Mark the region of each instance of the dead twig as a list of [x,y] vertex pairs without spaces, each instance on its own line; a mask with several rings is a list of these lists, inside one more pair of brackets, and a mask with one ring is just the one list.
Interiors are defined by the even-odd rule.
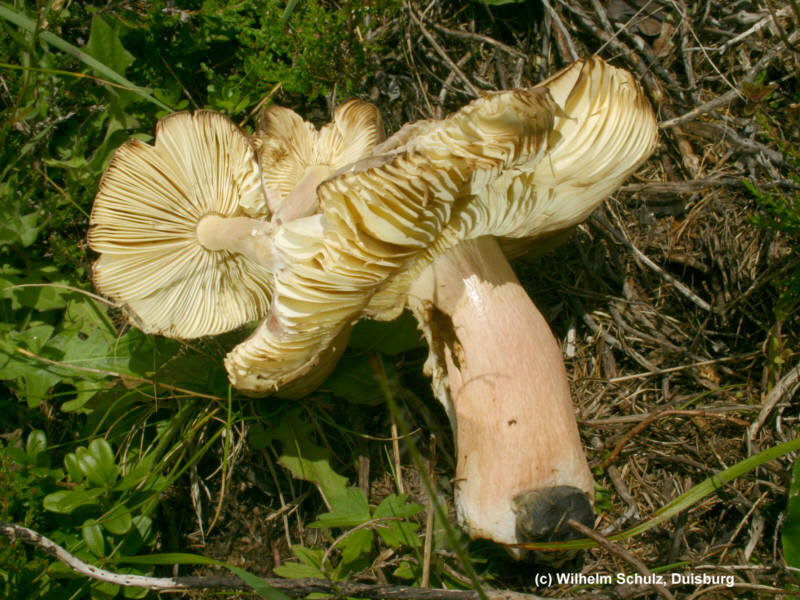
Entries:
[[441,46],[432,35],[425,27],[420,19],[416,14],[413,8],[409,4],[408,11],[412,19],[419,28],[425,38],[433,47],[436,52],[448,66],[450,70],[456,73],[458,77],[463,83],[469,95],[476,98],[480,96],[480,92]]
[[761,428],[772,411],[779,402],[795,393],[800,387],[800,363],[799,363],[779,380],[764,400],[761,410],[757,418],[750,427],[748,432],[749,440],[753,441],[756,435]]
[[[12,543],[18,540],[42,550],[66,565],[75,572],[93,579],[127,587],[138,587],[156,591],[209,590],[252,590],[240,577],[222,576],[155,577],[112,572],[84,562],[48,538],[31,529],[10,523],[0,522],[0,534],[7,536]],[[336,583],[320,579],[296,579],[292,580],[269,578],[262,581],[292,597],[304,597],[312,593],[323,593],[371,599],[420,600],[478,600],[480,596],[478,591],[447,590],[415,587],[350,583]],[[485,596],[490,600],[540,600],[540,596],[503,590],[485,590]]]
[[[770,65],[778,56],[785,46],[782,43],[777,45],[772,49],[765,53],[762,57],[739,83],[739,87],[732,89],[725,93],[680,116],[675,117],[659,123],[660,128],[666,128],[673,127],[692,120],[702,115],[727,105],[736,99],[741,97],[742,93],[739,89],[743,83],[753,83],[758,75]],[[793,43],[800,39],[800,32],[794,32],[788,39],[789,43]]]
[[653,575],[643,562],[629,552],[608,540],[603,536],[597,532],[574,519],[571,519],[566,523],[581,534],[594,540],[602,547],[618,557],[624,560],[634,567],[650,583],[646,583],[662,597],[668,600],[675,600],[675,598],[667,588],[660,582],[662,578],[656,575]]

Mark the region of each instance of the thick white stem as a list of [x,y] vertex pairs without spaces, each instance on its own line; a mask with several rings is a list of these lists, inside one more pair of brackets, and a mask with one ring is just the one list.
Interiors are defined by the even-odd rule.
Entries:
[[273,266],[275,261],[273,245],[271,238],[274,226],[269,223],[245,217],[225,217],[215,214],[209,214],[202,217],[198,223],[196,231],[199,243],[208,250],[215,251],[227,250],[241,254],[260,265],[269,268]]
[[460,524],[474,537],[488,538],[501,543],[517,543],[517,516],[514,510],[514,498],[531,490],[571,485],[593,498],[593,481],[580,440],[560,347],[544,319],[518,281],[495,240],[489,237],[464,242],[441,256],[420,277],[409,292],[409,303],[426,332],[433,356],[428,365],[434,377],[434,388],[450,414],[456,434],[457,456],[455,499]]

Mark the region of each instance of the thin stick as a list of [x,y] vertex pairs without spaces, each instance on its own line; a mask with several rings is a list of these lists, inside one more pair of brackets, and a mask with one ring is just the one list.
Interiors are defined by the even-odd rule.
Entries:
[[[434,523],[435,511],[433,500],[433,489],[428,491],[428,500],[426,504],[426,522],[423,552],[423,560],[421,581],[420,585],[424,588],[429,587],[430,581],[430,566],[432,550],[433,527]],[[428,476],[430,481],[434,482],[434,470],[436,451],[436,436],[431,434],[429,440],[429,453]]]
[[690,410],[670,410],[668,409],[649,416],[626,433],[618,443],[608,457],[599,464],[599,468],[604,469],[613,463],[626,445],[630,442],[632,438],[658,420],[667,416],[698,416],[718,418],[733,422],[740,426],[747,426],[746,422],[740,419],[726,415],[706,411]]
[[480,92],[472,83],[463,72],[453,61],[446,52],[425,27],[415,13],[413,9],[409,6],[409,13],[414,21],[420,29],[423,35],[434,48],[435,50],[453,72],[461,79],[470,95],[476,98],[480,96]]
[[666,374],[699,367],[744,358],[741,356],[732,356],[715,359],[711,359],[690,364],[661,369],[658,369],[646,372],[606,379],[607,383],[619,383],[641,378],[650,377],[656,375]]
[[[694,119],[703,114],[710,112],[728,104],[742,95],[739,89],[735,88],[723,94],[680,116],[663,121],[659,125],[660,128],[673,127]],[[765,54],[739,83],[740,87],[743,83],[752,83],[755,79],[779,54],[784,47],[783,42]],[[788,38],[789,43],[793,43],[800,38],[800,32],[796,32]]]
[[763,425],[776,404],[787,396],[794,393],[800,386],[800,362],[795,367],[782,377],[769,393],[763,403],[762,408],[755,422],[750,426],[748,434],[750,441],[754,440],[755,436]]
[[574,44],[569,33],[559,15],[551,5],[548,0],[541,0],[543,5],[550,15],[553,21],[561,33],[564,39],[570,54],[571,61],[577,61],[579,57]]
[[[571,518],[567,523],[571,527],[583,535],[592,539],[612,554],[624,560],[630,564],[641,574],[646,577],[653,577],[653,575],[643,562],[633,555],[617,545],[611,542],[597,532],[577,521]],[[658,594],[667,600],[675,600],[675,598],[667,588],[658,583],[651,583],[650,587],[655,590]]]
[[103,297],[80,288],[64,284],[52,283],[30,283],[28,284],[18,284],[9,286],[3,289],[3,291],[32,287],[49,287],[67,290],[78,293],[114,308],[120,308],[122,305],[109,300]]
[[[76,572],[93,579],[128,587],[137,587],[161,591],[176,591],[193,589],[244,590],[253,589],[238,577],[213,576],[157,577],[117,573],[85,563],[48,538],[30,529],[10,523],[0,522],[0,532],[12,541],[18,540],[38,548],[62,562]],[[335,583],[320,579],[309,578],[293,580],[270,578],[261,580],[272,587],[280,590],[293,597],[301,598],[313,593],[335,593],[347,596],[373,599],[418,600],[479,600],[479,595],[477,591],[459,590],[429,589],[414,587],[349,583]],[[539,596],[503,590],[486,591],[486,596],[491,600],[544,600]]]
[[654,271],[666,281],[672,284],[676,290],[700,308],[706,311],[711,311],[712,307],[709,303],[701,298],[685,285],[676,278],[665,271],[636,247],[634,246],[632,242],[614,228],[602,217],[597,215],[592,215],[592,221],[598,223],[602,229],[620,243],[624,245],[642,262],[648,267]]

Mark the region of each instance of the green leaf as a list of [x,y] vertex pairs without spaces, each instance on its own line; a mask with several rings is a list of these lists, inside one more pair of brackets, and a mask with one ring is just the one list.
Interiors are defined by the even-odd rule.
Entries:
[[82,527],[82,534],[83,538],[91,552],[98,558],[105,556],[105,540],[101,526],[95,521],[95,520],[92,519],[85,521]]
[[154,533],[152,520],[148,517],[143,515],[135,515],[132,520],[133,525],[123,539],[120,550],[123,554],[128,555],[138,552],[143,546],[151,544],[154,540]]
[[136,58],[125,49],[121,42],[117,31],[110,26],[102,17],[95,15],[92,20],[89,42],[82,48],[87,54],[99,60],[118,73],[124,74],[127,68]]
[[[349,356],[345,355],[337,365],[336,369],[325,382],[324,387],[330,389],[335,395],[355,404],[377,405],[385,402],[385,397],[379,385],[373,368],[367,356]],[[398,380],[396,369],[391,363],[387,363],[385,366],[388,382],[396,384]]]
[[315,522],[311,523],[310,527],[345,528],[350,528],[361,524],[370,519],[370,514],[368,502],[362,490],[354,487],[348,487],[343,494],[334,496],[331,502],[331,511],[320,514]]
[[365,528],[350,533],[340,542],[338,547],[341,551],[342,560],[339,566],[338,578],[343,578],[347,573],[359,570],[369,565],[368,561],[373,542],[374,533],[371,529]]
[[102,581],[93,581],[90,586],[90,596],[92,600],[113,600],[118,594],[120,589],[119,585],[114,584]]
[[110,445],[104,438],[98,438],[91,441],[88,450],[97,459],[97,467],[101,475],[103,483],[108,487],[112,487],[116,482],[119,473],[119,469],[115,462],[114,454]]
[[281,443],[282,451],[279,461],[283,466],[290,470],[295,477],[306,480],[315,484],[332,507],[336,497],[348,495],[347,478],[336,473],[330,466],[331,455],[328,449],[317,445],[312,442],[313,429],[312,425],[308,420],[303,418],[302,409],[298,408],[285,414],[279,426],[275,428],[275,438]]
[[[395,548],[402,546],[417,547],[422,543],[416,533],[417,524],[409,521],[397,521],[393,520],[384,522],[377,530],[378,533],[388,546]],[[384,499],[376,508],[374,513],[374,517],[390,517],[406,519],[419,513],[424,509],[421,505],[414,503],[407,503],[407,495],[392,495]]]
[[79,483],[86,479],[85,474],[80,465],[76,455],[73,453],[68,453],[64,458],[64,466],[72,482]]
[[242,579],[246,583],[260,596],[268,600],[289,600],[289,597],[278,590],[257,576],[247,571],[237,567],[226,565],[227,568]]
[[418,565],[406,561],[402,561],[397,569],[393,573],[394,576],[402,579],[415,581],[421,578],[422,572]]
[[99,488],[94,488],[87,490],[80,487],[76,487],[71,490],[54,492],[46,496],[43,501],[43,507],[49,511],[62,514],[70,514],[79,507],[95,503],[96,499],[103,494],[104,490]]
[[384,321],[362,320],[357,323],[352,332],[349,343],[349,347],[366,350],[377,351],[387,354],[396,354],[419,348],[424,348],[426,345],[422,335],[417,328],[417,323],[410,311],[404,311],[399,318],[392,321]]
[[113,534],[120,535],[126,534],[133,526],[133,522],[131,514],[128,508],[123,505],[116,505],[108,515],[99,520],[105,528],[107,530]]
[[46,434],[40,430],[33,430],[28,436],[26,442],[26,453],[31,463],[36,465],[39,454],[46,452],[47,448],[47,441]]
[[299,544],[292,545],[292,552],[298,559],[300,563],[286,563],[274,569],[274,572],[282,577],[293,578],[326,578],[324,573],[321,568],[324,551],[320,549],[311,549]]
[[308,565],[296,562],[288,562],[274,568],[273,571],[281,577],[293,579],[312,578],[325,578],[324,573],[318,568]]
[[800,568],[800,458],[797,458],[793,466],[791,482],[787,500],[786,515],[782,530],[782,546],[785,561],[788,566],[796,568]]

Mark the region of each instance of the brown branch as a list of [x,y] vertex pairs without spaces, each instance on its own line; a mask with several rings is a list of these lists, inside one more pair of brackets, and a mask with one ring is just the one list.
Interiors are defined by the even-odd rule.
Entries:
[[[28,528],[0,521],[0,534],[7,536],[12,543],[17,540],[41,549],[78,573],[94,579],[128,587],[137,587],[160,591],[177,591],[195,589],[236,590],[251,590],[250,586],[238,577],[209,576],[157,577],[117,573],[85,563],[48,538]],[[404,586],[335,582],[312,578],[290,580],[273,578],[265,578],[264,582],[292,597],[304,597],[312,593],[323,593],[370,599],[418,600],[478,600],[480,596],[478,591],[436,589]],[[485,590],[485,596],[490,600],[541,600],[540,596],[503,590]]]
[[[740,97],[742,93],[738,88],[734,88],[723,94],[680,116],[669,119],[658,124],[660,128],[664,128],[673,127],[694,119],[703,114],[710,112],[728,104]],[[752,83],[761,72],[768,67],[771,62],[777,58],[780,52],[785,47],[782,42],[765,54],[739,83],[740,87],[743,83]],[[792,43],[800,38],[800,32],[796,32],[787,40]]]
[[611,553],[624,560],[634,567],[640,574],[647,578],[652,578],[654,583],[649,583],[650,587],[656,591],[659,595],[667,600],[675,600],[675,598],[667,588],[660,583],[656,583],[660,578],[653,575],[643,562],[633,555],[617,545],[611,542],[594,530],[573,519],[571,519],[566,523],[581,534],[594,540],[601,546]]
[[465,85],[467,93],[476,98],[480,96],[480,92],[463,72],[456,64],[428,30],[424,26],[420,19],[416,14],[413,8],[409,4],[408,11],[413,20],[424,36],[447,65],[451,71],[455,72]]
[[[681,181],[669,181],[665,182],[655,181],[623,185],[618,191],[628,193],[645,192],[649,194],[668,194],[668,195],[693,193],[713,187],[735,187],[744,186],[742,177],[710,177]],[[770,186],[791,190],[800,190],[800,184],[790,179],[780,179],[768,182]]]

